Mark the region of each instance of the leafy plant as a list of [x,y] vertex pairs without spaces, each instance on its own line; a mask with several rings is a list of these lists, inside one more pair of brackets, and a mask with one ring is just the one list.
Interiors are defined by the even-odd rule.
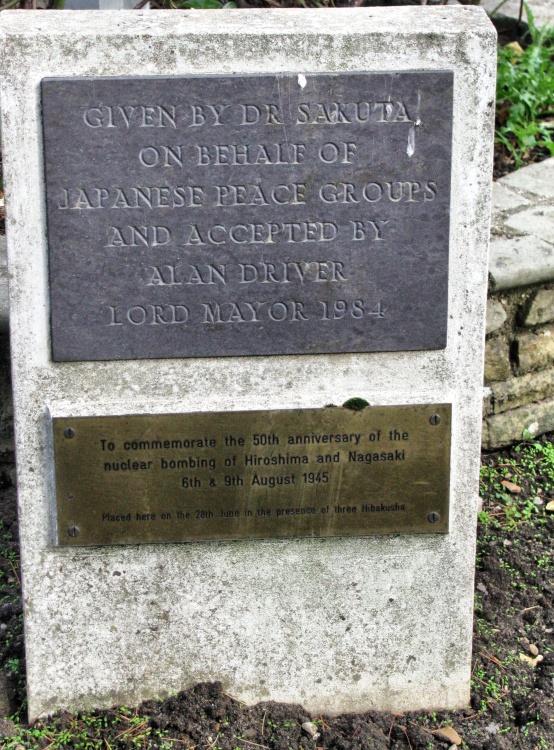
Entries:
[[498,56],[497,101],[497,119],[496,140],[504,145],[513,158],[517,167],[521,164],[524,154],[537,146],[546,148],[554,156],[554,142],[552,138],[554,125],[554,27],[546,26],[539,29],[535,24],[533,15],[527,4],[525,5],[532,43],[524,50],[518,45],[511,44],[499,49]]

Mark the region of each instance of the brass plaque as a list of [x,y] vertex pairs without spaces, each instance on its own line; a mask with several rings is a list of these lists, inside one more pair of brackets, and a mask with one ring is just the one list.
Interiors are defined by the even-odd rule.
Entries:
[[53,419],[58,531],[58,545],[67,546],[154,543],[253,538],[348,536],[387,533],[444,533],[448,532],[451,405],[369,406],[359,412],[344,408],[65,418]]

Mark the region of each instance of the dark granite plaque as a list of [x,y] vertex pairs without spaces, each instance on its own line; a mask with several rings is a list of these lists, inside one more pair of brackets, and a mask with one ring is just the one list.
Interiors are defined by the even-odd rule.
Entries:
[[59,545],[125,544],[247,538],[345,536],[385,533],[448,533],[451,408],[448,404],[369,407],[358,413],[344,408],[70,418],[53,419]]
[[53,357],[57,361],[438,349],[446,345],[452,105],[453,75],[447,71],[413,71],[397,73],[352,73],[66,79],[43,79],[42,90]]

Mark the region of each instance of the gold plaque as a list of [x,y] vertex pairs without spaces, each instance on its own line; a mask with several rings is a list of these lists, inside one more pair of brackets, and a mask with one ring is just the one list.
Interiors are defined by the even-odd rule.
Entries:
[[64,546],[157,543],[254,538],[349,536],[388,533],[444,533],[448,531],[451,405],[368,406],[359,412],[344,408],[64,418],[53,419],[57,506],[58,544]]

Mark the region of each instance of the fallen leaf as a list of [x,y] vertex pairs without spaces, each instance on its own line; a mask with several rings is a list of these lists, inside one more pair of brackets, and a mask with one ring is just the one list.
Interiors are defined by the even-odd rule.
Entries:
[[546,509],[547,511],[554,512],[554,500],[547,502]]
[[524,51],[520,44],[516,41],[515,41],[508,43],[506,46],[511,52],[514,56],[519,57],[524,54]]
[[317,726],[312,722],[304,722],[301,726],[303,731],[307,734],[314,740],[318,739],[320,737],[320,733],[317,730]]
[[500,483],[511,493],[514,494],[520,493],[523,489],[518,485],[507,480],[505,480]]
[[457,745],[461,745],[462,741],[461,737],[453,727],[449,726],[450,727],[444,727],[433,731],[433,734],[440,738],[451,742]]
[[530,665],[533,669],[537,663],[541,662],[543,659],[542,655],[538,655],[538,656],[534,658],[530,657],[526,654],[520,653],[519,655],[520,661]]

